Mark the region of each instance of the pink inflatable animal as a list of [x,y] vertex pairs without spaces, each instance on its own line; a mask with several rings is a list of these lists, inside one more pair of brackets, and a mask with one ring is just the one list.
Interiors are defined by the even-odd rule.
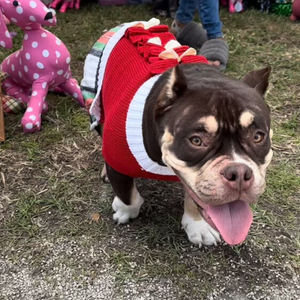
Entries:
[[291,14],[290,18],[292,21],[296,21],[300,19],[300,0],[294,0],[293,4],[292,5],[292,16]]
[[62,3],[61,7],[59,11],[62,13],[64,13],[66,12],[68,8],[72,8],[71,9],[75,7],[77,9],[81,8],[80,7],[80,0],[54,0],[50,7],[54,8],[56,9],[59,4]]
[[9,77],[1,84],[7,94],[27,104],[27,108],[21,122],[24,133],[38,132],[41,128],[41,114],[48,110],[48,106],[46,98],[49,89],[53,89],[58,91],[62,91],[73,96],[78,101],[81,106],[84,106],[83,98],[76,79],[71,78],[70,63],[71,59],[70,54],[66,47],[60,39],[47,30],[43,29],[41,25],[48,25],[52,26],[56,24],[56,19],[54,14],[39,0],[0,0],[0,46],[7,48],[12,48],[12,39],[7,29],[3,18],[3,14],[13,23],[20,27],[25,32],[21,49],[13,53],[4,60],[0,66],[1,70],[9,74]]

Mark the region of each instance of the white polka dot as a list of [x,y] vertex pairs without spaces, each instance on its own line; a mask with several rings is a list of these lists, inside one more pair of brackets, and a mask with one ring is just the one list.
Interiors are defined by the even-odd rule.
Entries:
[[61,45],[63,43],[58,39],[56,39],[56,43],[57,45]]
[[0,45],[3,47],[5,47],[5,45],[6,45],[4,41],[0,41]]
[[38,79],[40,77],[38,73],[34,73],[33,76],[34,79]]
[[32,115],[28,118],[31,119],[33,121],[37,120],[36,119],[36,116],[34,115]]
[[11,64],[10,63],[10,59],[7,60],[7,65]]
[[67,57],[66,62],[68,65],[70,63],[71,59],[70,57]]
[[48,57],[49,55],[49,51],[47,50],[43,50],[42,54],[44,57]]
[[18,14],[22,14],[23,12],[23,8],[19,5],[16,9],[16,11]]
[[37,48],[38,46],[38,42],[34,41],[33,43],[32,41],[32,46],[33,48]]
[[40,122],[36,122],[36,126],[39,127],[40,126]]
[[25,56],[27,60],[30,60],[31,57],[29,53],[26,53]]
[[63,74],[63,70],[61,70],[57,71],[58,76],[59,75],[62,75]]
[[19,62],[19,64],[22,65],[22,59],[20,57]]
[[53,23],[55,21],[53,19],[49,19],[48,21],[49,23]]
[[11,70],[14,71],[15,71],[15,67],[13,63],[11,66]]
[[11,38],[11,36],[8,30],[5,31],[5,35],[7,38]]
[[30,1],[30,3],[29,4],[31,8],[36,8],[37,7],[37,3],[34,1]]
[[30,26],[25,26],[26,31],[27,30],[31,30],[33,28]]
[[5,83],[4,86],[7,87],[11,87],[11,84],[7,83]]
[[37,96],[38,94],[38,92],[37,91],[33,91],[31,95],[33,96]]
[[28,34],[25,34],[24,36],[24,40],[27,40],[28,38]]
[[78,98],[78,94],[77,93],[73,93],[73,97],[76,98]]
[[15,57],[18,57],[20,52],[18,50],[15,55]]
[[35,17],[31,15],[29,18],[31,21],[35,22],[36,21]]
[[17,23],[17,20],[14,18],[9,19],[14,23]]
[[58,58],[61,56],[61,55],[59,51],[55,51],[57,59]]
[[42,84],[42,88],[45,89],[47,86],[47,82],[43,82]]
[[22,74],[21,71],[18,71],[18,74],[20,78],[22,78]]
[[44,65],[40,62],[36,62],[38,63],[36,64],[39,69],[44,69]]
[[23,71],[28,72],[28,68],[25,64],[24,69],[25,70]]
[[48,35],[44,32],[40,35],[44,38],[48,37],[46,36]]
[[28,129],[32,129],[33,128],[33,124],[32,123],[28,123],[24,126]]
[[43,109],[46,109],[47,108],[46,104],[43,104]]

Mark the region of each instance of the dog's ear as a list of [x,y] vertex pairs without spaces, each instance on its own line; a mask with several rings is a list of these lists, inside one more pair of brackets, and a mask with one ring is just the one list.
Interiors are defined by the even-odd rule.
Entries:
[[0,4],[0,41],[1,39],[0,46],[1,46],[7,49],[13,48],[12,47],[12,38],[8,30],[7,29],[5,22],[4,16],[2,12],[1,11],[1,2]]
[[179,96],[186,90],[187,86],[187,81],[185,76],[180,67],[181,66],[176,66],[176,67],[172,69],[169,77],[164,87],[161,91],[156,102],[155,109],[155,115],[156,117],[162,115],[167,111],[168,111]]
[[243,77],[242,81],[244,82],[256,90],[263,95],[264,95],[268,87],[271,70],[270,66],[267,67],[262,69],[252,71]]

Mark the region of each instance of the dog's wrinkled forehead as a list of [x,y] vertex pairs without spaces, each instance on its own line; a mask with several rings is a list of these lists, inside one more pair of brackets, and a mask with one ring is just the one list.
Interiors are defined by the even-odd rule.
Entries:
[[[207,90],[204,92],[198,94],[196,90],[194,94],[188,95],[193,99],[186,102],[186,107],[183,109],[178,107],[178,113],[182,110],[181,117],[176,119],[175,127],[179,130],[189,124],[192,126],[197,126],[209,133],[213,134],[218,132],[229,133],[235,133],[241,129],[246,129],[253,126],[265,128],[265,130],[269,130],[270,117],[268,108],[261,95],[260,95],[250,88],[246,87],[246,90],[236,89],[231,90],[229,89],[224,90],[220,89],[216,90]],[[181,123],[186,125],[184,126],[180,125]]]

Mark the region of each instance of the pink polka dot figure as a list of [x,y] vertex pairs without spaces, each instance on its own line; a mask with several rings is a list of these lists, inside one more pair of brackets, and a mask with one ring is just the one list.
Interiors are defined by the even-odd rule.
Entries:
[[21,122],[24,133],[32,133],[41,130],[41,114],[48,110],[48,106],[46,98],[49,89],[67,93],[75,98],[81,106],[84,106],[83,98],[78,84],[75,78],[71,78],[70,63],[71,59],[70,54],[63,42],[50,32],[42,28],[42,25],[56,25],[56,20],[55,15],[39,0],[0,0],[0,46],[7,48],[12,48],[12,39],[7,29],[3,17],[4,13],[10,22],[15,24],[21,28],[25,32],[21,49],[8,56],[0,65],[0,69],[10,75],[2,84],[3,90],[9,95],[20,100],[27,104],[27,108]]
[[59,4],[62,3],[62,4],[59,11],[62,13],[65,13],[69,7],[71,9],[75,7],[77,9],[81,8],[80,7],[80,0],[54,0],[51,4],[50,8],[54,8],[56,9]]

